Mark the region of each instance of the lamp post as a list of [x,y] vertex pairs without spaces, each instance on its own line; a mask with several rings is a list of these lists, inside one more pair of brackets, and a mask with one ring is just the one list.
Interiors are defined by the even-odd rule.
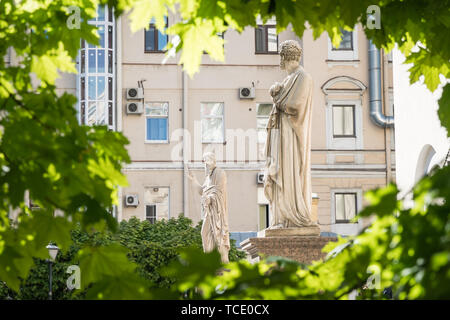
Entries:
[[50,256],[50,259],[47,260],[49,264],[49,300],[52,300],[52,265],[55,260],[58,253],[59,249],[56,245],[50,244],[45,248],[47,248]]

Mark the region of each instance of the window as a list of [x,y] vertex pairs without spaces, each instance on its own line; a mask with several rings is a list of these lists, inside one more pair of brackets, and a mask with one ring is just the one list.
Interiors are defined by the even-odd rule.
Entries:
[[[149,29],[145,29],[145,52],[163,52],[168,42],[168,35],[166,35],[159,31],[156,27],[154,23],[154,22],[153,18],[149,25]],[[166,29],[168,26],[168,19],[166,16],[165,20],[166,24]]]
[[266,129],[270,113],[272,109],[272,103],[258,103],[257,106],[257,124],[258,146],[258,160],[265,160],[265,147],[267,136],[267,131]]
[[156,205],[146,205],[146,220],[153,224],[156,222]]
[[259,230],[261,230],[265,229],[269,227],[269,205],[267,204],[260,204],[259,207]]
[[328,58],[327,62],[330,66],[339,65],[343,65],[357,67],[359,62],[358,57],[358,48],[357,39],[358,25],[356,25],[353,30],[354,31],[349,31],[341,29],[342,36],[341,41],[338,47],[335,47],[331,42],[331,40],[328,36]]
[[112,9],[105,6],[99,6],[97,12],[97,17],[88,21],[88,23],[97,27],[99,38],[99,43],[97,46],[82,40],[79,55],[79,74],[78,83],[79,117],[81,124],[94,125],[107,125],[110,129],[114,129],[114,121],[115,116],[113,111],[114,95],[114,72],[113,68],[114,64],[113,60],[114,56],[114,25]]
[[357,199],[356,201],[357,193],[335,193],[335,215],[336,223],[349,223],[351,219],[355,217],[357,210]]
[[260,54],[261,53],[278,53],[278,36],[276,32],[276,25],[259,25],[255,30],[255,52]]
[[150,223],[154,223],[157,220],[170,218],[169,211],[169,187],[155,187],[146,187],[145,190],[144,198],[146,210],[145,215],[146,220],[150,221]]
[[332,109],[333,125],[333,137],[355,137],[355,116],[354,118],[355,110],[355,106],[349,105],[333,105]]
[[354,32],[341,29],[342,35],[342,39],[340,45],[336,48],[333,46],[332,50],[353,50],[353,33]]
[[150,102],[145,104],[146,137],[145,140],[147,142],[156,142],[154,143],[168,142],[168,118],[169,106],[168,102]]
[[224,102],[209,102],[207,103],[201,103],[201,114],[202,136],[202,143],[224,143]]

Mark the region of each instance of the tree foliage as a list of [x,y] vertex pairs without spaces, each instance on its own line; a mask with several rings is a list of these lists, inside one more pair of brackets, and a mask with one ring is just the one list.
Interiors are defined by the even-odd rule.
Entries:
[[[177,259],[179,250],[188,247],[202,249],[202,242],[200,233],[201,223],[194,227],[191,220],[187,218],[181,217],[176,219],[158,221],[154,224],[134,218],[120,223],[116,233],[92,230],[90,233],[78,226],[70,232],[73,243],[68,250],[59,254],[53,266],[53,299],[72,299],[112,297],[118,290],[116,298],[121,299],[128,296],[122,287],[110,286],[109,281],[119,281],[123,284],[131,278],[135,281],[125,286],[135,285],[143,288],[142,297],[152,297],[147,289],[169,288],[176,280],[166,274],[161,274],[160,269]],[[0,283],[0,300],[9,297],[15,299],[33,299],[44,300],[48,298],[48,262],[42,259],[35,259],[35,263],[26,279],[22,280],[17,294],[5,285]],[[80,265],[82,290],[69,290],[66,283],[69,276],[66,272],[68,267],[74,264]],[[245,258],[245,253],[237,249],[234,244],[234,240],[231,240],[230,261],[236,261]],[[116,257],[118,251],[120,257],[126,257],[127,261],[118,261]],[[132,288],[128,294],[135,298],[135,293]],[[125,279],[114,279],[116,275]],[[98,253],[91,256],[91,252]],[[124,272],[130,272],[128,276]]]
[[[128,184],[121,170],[122,164],[131,161],[124,146],[129,142],[121,133],[109,131],[103,126],[79,126],[74,106],[77,100],[72,94],[56,94],[55,80],[61,72],[76,72],[75,61],[81,39],[98,44],[96,29],[87,22],[96,15],[96,7],[100,2],[114,6],[116,15],[128,13],[134,30],[144,27],[154,17],[157,27],[163,29],[165,15],[170,11],[177,12],[183,20],[170,26],[166,33],[178,36],[179,41],[168,45],[169,52],[181,51],[180,63],[191,76],[197,71],[204,50],[214,59],[223,59],[223,40],[216,34],[231,28],[241,33],[247,26],[255,26],[258,14],[264,21],[275,15],[277,21],[277,31],[282,31],[290,24],[300,38],[308,25],[315,38],[327,31],[335,45],[340,41],[340,28],[350,29],[360,22],[368,39],[389,51],[396,43],[411,65],[411,83],[423,79],[429,90],[435,90],[440,82],[439,76],[449,78],[450,44],[448,37],[450,25],[449,1],[403,0],[328,0],[324,1],[302,0],[226,0],[218,1],[196,0],[56,0],[1,0],[0,5],[0,57],[11,51],[19,63],[9,64],[2,58],[0,64],[0,279],[7,284],[8,290],[20,291],[22,279],[30,277],[30,269],[44,267],[35,262],[49,257],[45,247],[51,240],[67,251],[72,242],[70,232],[79,222],[83,230],[115,231],[117,224],[107,210],[117,203],[117,187]],[[231,271],[220,277],[215,276],[217,253],[211,253],[201,266],[190,258],[200,256],[194,251],[181,255],[185,264],[197,267],[182,269],[182,275],[167,269],[168,275],[173,273],[178,283],[165,291],[169,295],[179,297],[200,295],[204,297],[346,297],[350,290],[359,286],[366,277],[366,267],[375,263],[382,266],[382,284],[393,287],[399,298],[443,297],[448,287],[448,184],[450,178],[447,170],[442,170],[416,187],[416,207],[408,210],[395,200],[396,190],[393,186],[370,194],[375,204],[371,207],[378,216],[371,228],[356,239],[336,257],[307,269],[298,269],[289,261],[277,259],[275,269],[266,263],[249,265],[244,262],[232,263]],[[147,298],[158,296],[135,270],[141,264],[150,268],[152,256],[160,254],[168,243],[159,246],[151,239],[142,242],[152,246],[152,254],[140,261],[144,248],[135,247],[136,257],[129,260],[130,249],[116,242],[85,246],[77,252],[76,259],[86,271],[82,287],[87,290],[87,298]],[[440,121],[450,133],[449,88],[448,83],[444,88],[439,110]],[[381,12],[381,29],[367,29],[367,9],[368,5],[379,5]],[[80,8],[80,28],[67,29],[72,6]],[[225,283],[228,289],[221,296],[213,285],[218,282]],[[12,225],[9,219],[10,210],[20,213],[16,224]],[[27,196],[42,209],[31,211],[27,206]],[[157,282],[164,277],[161,273],[159,278],[146,277]],[[164,260],[173,254],[164,252]],[[192,286],[201,287],[201,291],[193,290]],[[55,210],[63,214],[55,217]]]
[[216,271],[220,266],[220,256],[216,253],[205,255],[192,248],[182,251],[179,260],[175,261],[163,271],[179,280],[165,293],[168,298],[211,299],[344,299],[354,292],[361,299],[388,299],[385,289],[390,288],[393,299],[448,299],[450,295],[450,203],[450,165],[421,180],[414,190],[414,205],[407,208],[407,203],[397,199],[398,189],[393,185],[368,192],[367,197],[371,204],[362,211],[359,216],[377,215],[372,225],[358,236],[342,239],[336,243],[330,242],[325,249],[329,252],[325,261],[318,261],[308,267],[286,259],[273,257],[259,263],[251,264],[245,260],[234,262],[225,267],[230,270],[218,276]]

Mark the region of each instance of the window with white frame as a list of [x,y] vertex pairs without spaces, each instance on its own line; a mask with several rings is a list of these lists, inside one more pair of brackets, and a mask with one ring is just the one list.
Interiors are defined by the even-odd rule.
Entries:
[[357,31],[357,26],[355,26],[353,31],[349,31],[341,29],[342,35],[341,41],[338,47],[333,46],[329,37],[328,38],[328,60],[358,60]]
[[202,136],[202,143],[224,143],[224,102],[205,102],[201,104],[201,114]]
[[257,125],[258,147],[258,160],[265,160],[265,147],[267,136],[267,126],[269,118],[270,113],[272,109],[272,103],[257,103]]
[[153,187],[146,187],[144,197],[146,211],[145,214],[145,219],[153,223],[161,219],[170,219],[169,208],[169,187]]
[[332,105],[333,129],[333,135],[336,139],[336,137],[355,137],[355,105]]
[[353,33],[354,32],[341,29],[342,34],[342,38],[340,43],[338,47],[335,47],[333,46],[332,50],[338,51],[347,50],[353,50]]
[[169,102],[146,102],[145,105],[145,111],[146,131],[145,142],[163,143],[168,142],[168,128],[169,106]]
[[153,224],[156,222],[156,205],[146,205],[146,220]]
[[78,85],[79,109],[79,119],[81,124],[94,125],[107,125],[110,129],[114,129],[115,116],[113,111],[114,107],[114,46],[114,20],[113,9],[106,6],[99,6],[97,12],[97,17],[89,21],[88,23],[96,26],[99,37],[99,45],[90,44],[83,40],[81,42],[81,48],[79,54],[79,81]]
[[343,193],[337,192],[333,195],[335,195],[335,223],[350,223],[351,219],[355,218],[357,211],[357,193]]
[[260,25],[255,28],[255,53],[259,54],[263,53],[268,54],[268,53],[277,54],[278,52],[278,36],[276,32],[276,25]]

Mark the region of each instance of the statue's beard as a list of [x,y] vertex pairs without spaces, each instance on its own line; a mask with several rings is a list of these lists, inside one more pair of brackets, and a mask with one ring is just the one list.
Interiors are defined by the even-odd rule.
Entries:
[[284,70],[285,68],[285,63],[284,59],[281,59],[280,64],[280,69]]

